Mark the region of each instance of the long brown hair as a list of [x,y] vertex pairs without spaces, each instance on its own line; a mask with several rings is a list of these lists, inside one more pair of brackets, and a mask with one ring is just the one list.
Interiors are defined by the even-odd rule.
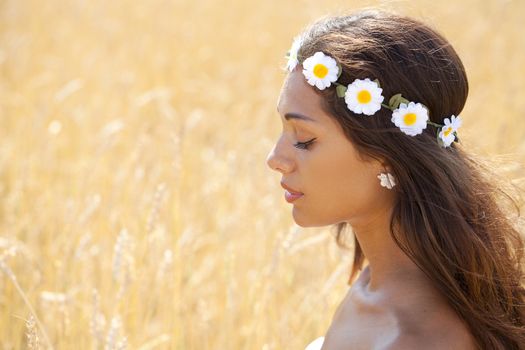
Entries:
[[[525,344],[525,296],[523,262],[524,242],[517,225],[510,217],[509,208],[502,204],[504,200],[514,206],[520,216],[518,199],[511,195],[511,188],[500,180],[496,182],[495,173],[478,158],[464,150],[461,143],[455,142],[448,148],[440,147],[436,139],[436,128],[429,125],[422,134],[413,137],[403,134],[391,121],[391,111],[384,107],[372,117],[364,118],[347,110],[344,99],[337,97],[334,87],[321,91],[313,89],[323,96],[323,107],[342,127],[348,139],[355,145],[363,159],[371,158],[387,162],[397,180],[395,205],[390,225],[391,235],[396,243],[432,281],[459,315],[467,324],[481,349],[518,349]],[[349,16],[330,17],[317,21],[302,34],[302,45],[297,55],[302,60],[320,50],[336,59],[343,71],[337,82],[347,85],[357,78],[379,79],[385,98],[401,92],[406,99],[424,104],[429,110],[429,117],[432,122],[443,125],[443,119],[452,115],[459,115],[465,105],[468,93],[468,83],[464,67],[456,52],[444,37],[427,25],[408,17],[376,10],[364,10]],[[361,270],[365,259],[359,243],[355,239],[355,254],[349,283],[355,280],[357,272]],[[343,245],[347,224],[342,222],[336,226],[338,244]]]

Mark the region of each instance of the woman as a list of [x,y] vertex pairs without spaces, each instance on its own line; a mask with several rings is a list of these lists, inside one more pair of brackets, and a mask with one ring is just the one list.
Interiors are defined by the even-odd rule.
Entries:
[[356,239],[354,261],[349,282],[351,288],[337,310],[326,336],[316,340],[311,346],[322,345],[323,350],[344,349],[525,349],[525,320],[522,254],[524,245],[516,224],[509,219],[500,201],[505,195],[488,170],[462,148],[458,136],[462,121],[460,115],[468,95],[468,83],[464,68],[457,54],[442,35],[414,19],[378,11],[363,11],[350,16],[332,17],[316,22],[295,40],[289,53],[287,76],[279,98],[278,109],[282,119],[283,131],[267,159],[268,166],[281,173],[286,200],[293,204],[293,219],[302,227],[337,225],[337,240],[340,245],[348,225]]

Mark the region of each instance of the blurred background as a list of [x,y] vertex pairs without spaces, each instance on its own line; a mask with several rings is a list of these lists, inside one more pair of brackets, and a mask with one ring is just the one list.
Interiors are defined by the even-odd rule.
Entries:
[[283,78],[284,56],[296,34],[311,21],[328,14],[346,13],[367,6],[376,6],[420,18],[446,35],[463,60],[470,82],[470,95],[462,115],[461,140],[471,152],[490,157],[504,157],[509,161],[500,169],[511,179],[522,178],[525,155],[525,38],[521,32],[525,1],[495,0],[348,1],[148,0],[68,0],[0,0],[0,345],[1,349],[47,348],[49,343],[56,349],[302,349],[315,338],[325,334],[335,310],[346,293],[352,252],[338,248],[330,228],[300,228],[292,222],[291,205],[284,201],[279,174],[268,169],[265,160],[282,128],[275,106]]

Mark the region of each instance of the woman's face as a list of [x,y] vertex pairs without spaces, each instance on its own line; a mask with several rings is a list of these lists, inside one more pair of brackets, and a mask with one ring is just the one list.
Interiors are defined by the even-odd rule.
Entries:
[[[377,175],[385,170],[384,166],[376,160],[366,162],[358,158],[357,151],[345,136],[340,125],[321,109],[321,96],[314,91],[314,87],[308,85],[301,71],[297,69],[288,75],[281,92],[277,108],[283,124],[283,131],[267,158],[268,167],[283,174],[281,183],[295,191],[304,194],[292,201],[294,221],[301,227],[324,226],[348,221],[352,226],[368,222],[377,211],[389,204],[392,196],[389,190],[381,186]],[[299,142],[308,142],[307,148],[300,148]]]

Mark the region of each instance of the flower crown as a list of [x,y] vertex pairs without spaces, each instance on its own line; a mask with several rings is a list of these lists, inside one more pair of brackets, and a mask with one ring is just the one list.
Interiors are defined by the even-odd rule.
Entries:
[[[429,121],[428,108],[421,103],[409,101],[400,94],[390,97],[388,105],[383,103],[384,97],[378,80],[363,79],[356,79],[349,85],[345,86],[336,82],[342,72],[341,66],[337,63],[335,59],[321,52],[317,52],[312,56],[307,58],[302,62],[303,68],[302,72],[309,84],[323,90],[334,83],[338,97],[344,98],[349,110],[355,113],[371,116],[380,110],[382,106],[392,111],[391,121],[404,133],[411,136],[420,135],[429,123],[437,128],[436,137],[439,145],[446,148],[450,146],[453,141],[458,141],[457,132],[462,123],[461,117],[453,115],[444,119],[444,125],[437,124]],[[301,40],[296,37],[287,56],[288,60],[287,65],[288,71],[292,72],[299,63],[298,52],[301,46]]]

